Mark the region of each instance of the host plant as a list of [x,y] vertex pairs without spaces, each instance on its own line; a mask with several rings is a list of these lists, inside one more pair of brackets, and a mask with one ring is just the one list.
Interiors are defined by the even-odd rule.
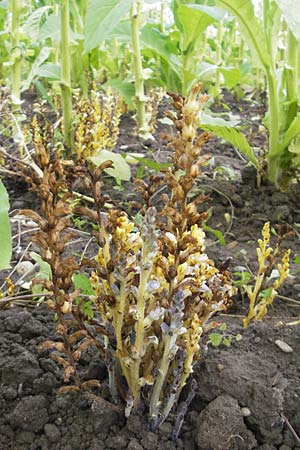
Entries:
[[8,3],[11,16],[10,36],[11,52],[10,60],[11,72],[11,89],[12,107],[13,111],[20,111],[21,95],[21,57],[20,34],[20,16],[22,7],[20,0],[10,0]]
[[[77,390],[97,383],[93,381],[82,383],[78,369],[78,361],[82,352],[90,345],[95,345],[106,363],[109,375],[109,384],[112,400],[122,402],[128,417],[133,409],[136,413],[147,410],[151,429],[155,430],[161,425],[177,402],[181,392],[201,355],[199,342],[211,316],[227,307],[234,292],[229,272],[218,270],[205,252],[205,235],[201,225],[207,214],[198,212],[198,206],[207,198],[202,196],[192,197],[191,191],[207,156],[201,156],[201,146],[209,138],[207,133],[198,134],[197,127],[201,111],[208,98],[200,95],[200,85],[195,85],[185,101],[179,96],[172,95],[177,117],[174,122],[178,134],[167,137],[173,151],[172,166],[150,180],[150,184],[139,181],[142,205],[137,220],[133,220],[117,208],[103,209],[107,199],[102,193],[102,172],[112,165],[110,160],[96,168],[64,165],[58,160],[50,161],[45,146],[40,146],[37,156],[44,172],[42,180],[33,173],[32,184],[42,199],[42,215],[29,211],[25,212],[41,226],[35,238],[41,249],[41,256],[51,267],[52,279],[44,282],[44,286],[55,295],[48,305],[58,314],[57,331],[62,338],[60,342],[48,341],[42,346],[53,349],[53,358],[64,366],[65,381],[73,380],[73,385],[64,387],[62,391]],[[64,247],[70,236],[68,231],[71,208],[67,198],[72,195],[68,179],[73,178],[81,176],[93,194],[95,209],[77,206],[75,212],[83,214],[98,225],[95,234],[99,247],[97,258],[83,260],[81,266],[93,268],[88,289],[78,290],[78,283],[72,284],[80,267],[74,257],[64,257]],[[152,202],[158,197],[158,190],[164,184],[168,188],[161,198],[161,208],[156,208]],[[68,194],[61,196],[62,189],[65,193],[68,185]]]
[[72,154],[74,140],[72,130],[72,98],[71,75],[71,59],[70,48],[69,25],[70,18],[69,5],[69,0],[62,0],[61,7],[61,82],[62,104],[63,115],[64,137],[64,143],[68,154]]
[[10,268],[10,262],[12,254],[12,245],[11,232],[9,218],[8,214],[9,208],[9,201],[7,192],[1,180],[0,181],[0,250],[1,248],[0,257],[0,270]]
[[[268,111],[265,122],[269,132],[269,147],[267,157],[267,174],[270,181],[285,188],[293,173],[300,165],[299,154],[300,121],[299,108],[299,87],[298,83],[299,65],[298,59],[299,51],[299,30],[300,18],[297,3],[285,2],[281,0],[263,0],[263,18],[261,22],[255,14],[253,5],[251,0],[217,0],[218,5],[225,8],[235,16],[239,23],[245,40],[251,49],[254,57],[258,59],[259,63],[264,70],[267,81],[268,101]],[[283,70],[278,70],[278,37],[283,21],[288,25],[288,38],[286,44],[286,63]]]

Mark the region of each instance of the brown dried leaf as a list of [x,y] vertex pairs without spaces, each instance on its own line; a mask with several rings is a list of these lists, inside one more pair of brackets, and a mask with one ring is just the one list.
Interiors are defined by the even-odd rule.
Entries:
[[101,384],[99,380],[89,380],[87,381],[82,383],[81,385],[82,389],[88,389],[92,387],[101,387]]
[[74,345],[78,340],[87,336],[87,331],[85,330],[79,330],[71,334],[68,338],[68,342],[70,345]]
[[60,387],[57,391],[58,394],[62,394],[74,392],[79,392],[80,390],[81,389],[77,386],[64,386]]

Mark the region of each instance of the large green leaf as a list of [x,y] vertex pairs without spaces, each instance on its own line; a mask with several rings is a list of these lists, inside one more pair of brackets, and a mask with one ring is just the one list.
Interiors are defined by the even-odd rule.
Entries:
[[89,0],[87,9],[85,29],[85,36],[84,51],[87,52],[96,47],[105,40],[129,10],[132,2],[131,0]]
[[49,13],[52,9],[52,7],[50,6],[43,6],[33,11],[26,20],[25,24],[24,25],[24,31],[25,35],[28,35],[32,41],[38,40],[41,27],[45,18]]
[[[58,15],[53,14],[49,14],[46,19],[40,30],[39,39],[42,40],[49,38],[53,41],[60,42],[61,38],[61,18],[60,14]],[[69,31],[70,39],[71,43],[75,43],[79,39],[83,39],[84,37],[83,35],[76,33],[75,34],[69,26]]]
[[211,73],[217,71],[221,72],[224,78],[227,89],[231,89],[237,85],[241,81],[242,75],[241,70],[232,66],[220,66],[212,64],[206,62],[202,62],[199,66],[199,71],[198,75],[201,80],[211,77]]
[[125,101],[128,106],[130,110],[134,110],[134,105],[133,100],[135,96],[135,87],[133,83],[129,81],[125,80],[113,79],[107,81],[104,86],[105,88],[108,86],[119,93],[120,95],[124,97]]
[[95,156],[88,158],[90,161],[98,167],[103,163],[110,160],[114,163],[112,168],[105,169],[105,172],[111,176],[116,179],[116,180],[119,185],[121,181],[129,181],[131,176],[131,172],[129,164],[125,160],[121,155],[107,150],[100,150]]
[[144,27],[141,32],[141,38],[140,40],[142,48],[146,48],[151,50],[154,53],[165,60],[171,69],[180,77],[180,63],[176,55],[170,53],[169,46],[168,38],[161,33],[158,29],[149,24]]
[[219,8],[202,5],[192,4],[180,4],[177,1],[177,5],[173,12],[176,16],[176,22],[179,27],[183,33],[183,44],[182,51],[186,51],[191,43],[197,40],[209,25],[210,25],[217,20],[221,20],[224,15],[224,11],[220,10]]
[[53,80],[57,80],[57,81],[61,79],[61,69],[60,65],[55,64],[51,63],[47,63],[42,65],[38,68],[37,69],[35,73],[36,76],[45,78]]
[[203,114],[199,126],[203,129],[209,131],[213,133],[219,137],[224,139],[232,145],[237,148],[252,162],[255,167],[258,167],[258,162],[253,150],[247,141],[245,136],[240,131],[233,127],[229,123],[224,120],[220,118],[215,118],[206,114]]
[[51,53],[51,48],[44,45],[41,49],[34,62],[31,66],[31,69],[29,73],[26,81],[24,82],[22,90],[24,91],[28,89],[30,86],[32,82],[37,75],[37,72],[41,65],[45,64],[44,63],[48,58]]
[[0,181],[0,270],[10,268],[10,262],[12,254],[12,246],[11,231],[8,213],[9,207],[9,201],[7,192],[1,180]]
[[115,39],[119,40],[123,42],[130,43],[131,41],[131,25],[129,20],[125,20],[117,24],[105,39]]
[[289,28],[296,38],[297,39],[299,40],[300,36],[300,14],[299,1],[295,0],[275,0],[279,7]]
[[227,89],[231,89],[233,88],[240,82],[242,77],[242,73],[240,69],[233,67],[220,67],[218,70],[221,72],[224,78],[226,87]]
[[260,63],[266,67],[270,67],[270,58],[267,41],[261,24],[255,14],[253,5],[251,0],[217,0],[217,4],[225,8],[237,18],[243,33],[243,35],[249,47],[254,51],[260,62]]

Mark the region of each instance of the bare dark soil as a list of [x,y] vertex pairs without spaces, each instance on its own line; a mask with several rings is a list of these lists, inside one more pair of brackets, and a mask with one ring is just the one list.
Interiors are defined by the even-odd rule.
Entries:
[[[296,264],[292,264],[291,274],[281,293],[284,297],[295,299],[299,304],[278,297],[264,322],[252,324],[244,332],[240,317],[247,312],[247,299],[237,295],[231,312],[216,319],[227,324],[226,333],[233,336],[230,347],[212,348],[203,344],[202,359],[193,373],[197,384],[196,394],[187,414],[177,443],[170,439],[176,416],[176,411],[157,433],[149,432],[143,418],[134,416],[125,421],[124,415],[106,402],[84,394],[57,396],[56,389],[64,384],[61,370],[45,351],[39,354],[37,345],[47,339],[55,340],[53,315],[43,303],[39,307],[25,306],[14,306],[0,311],[0,450],[104,450],[108,449],[153,450],[183,449],[188,450],[300,450],[300,414],[299,407],[300,385],[299,371],[300,363],[300,327],[283,325],[299,318],[300,282]],[[289,223],[296,232],[285,245],[293,250],[292,259],[300,253],[298,227],[300,223],[299,186],[294,185],[289,193],[278,192],[270,185],[256,187],[253,171],[233,148],[213,138],[204,149],[213,156],[210,165],[199,180],[197,190],[208,193],[212,199],[206,206],[212,209],[209,226],[222,232],[226,242],[222,246],[214,234],[207,233],[207,252],[219,264],[232,257],[230,269],[237,272],[243,267],[256,271],[256,244],[265,221],[270,220],[272,225]],[[120,151],[140,152],[159,162],[167,159],[168,151],[159,138],[162,127],[157,130],[156,141],[146,146],[138,142],[133,133],[134,121],[128,116],[123,119],[118,147]],[[230,110],[239,113],[256,146],[263,146],[264,138],[257,133],[261,107],[246,101],[236,103],[230,98]],[[9,189],[12,211],[38,204],[31,193],[26,192],[26,186],[13,180],[4,180]],[[100,379],[105,387],[106,373],[103,362],[90,350],[80,360],[82,374],[85,379]],[[30,233],[23,234],[18,244],[18,236],[27,229],[24,223],[19,230],[16,221],[13,226],[15,236],[13,265],[17,264],[29,239]],[[134,198],[132,183],[125,183],[123,192],[111,190],[113,184],[107,179],[108,191],[126,207],[126,202]],[[71,251],[82,252],[88,241],[88,236],[79,236],[80,241]],[[291,352],[286,353],[275,344],[278,339],[291,346]],[[237,342],[233,337],[242,333],[242,340]],[[104,388],[103,399],[108,397]]]

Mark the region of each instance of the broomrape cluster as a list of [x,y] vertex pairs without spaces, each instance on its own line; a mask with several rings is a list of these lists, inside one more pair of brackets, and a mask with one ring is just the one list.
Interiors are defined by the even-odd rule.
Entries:
[[[97,347],[107,366],[112,400],[124,403],[126,417],[133,411],[138,412],[147,410],[152,430],[158,428],[172,410],[200,355],[199,341],[204,330],[209,327],[207,320],[217,312],[226,309],[234,292],[230,272],[218,270],[205,252],[205,236],[201,224],[208,214],[198,211],[198,207],[207,197],[200,195],[192,198],[192,187],[207,157],[201,155],[201,146],[209,137],[207,133],[198,134],[197,129],[199,115],[207,99],[199,94],[201,86],[196,85],[185,102],[180,96],[172,95],[175,110],[172,114],[176,131],[175,136],[167,136],[172,153],[172,165],[161,174],[151,178],[149,184],[140,180],[138,186],[142,200],[139,220],[132,220],[115,206],[106,213],[104,206],[107,199],[102,193],[102,172],[111,165],[110,160],[97,168],[63,166],[59,161],[51,162],[40,145],[39,152],[45,154],[40,160],[44,175],[42,180],[36,181],[33,187],[43,196],[42,208],[43,216],[27,211],[42,227],[36,238],[41,248],[42,257],[52,268],[52,280],[44,281],[44,286],[54,293],[54,299],[49,302],[50,307],[56,311],[58,320],[57,330],[62,339],[60,343],[48,341],[42,347],[54,349],[53,357],[64,366],[66,382],[73,378],[75,384],[62,390],[77,390],[97,383],[93,381],[81,383],[78,362],[82,352],[91,344]],[[80,266],[73,257],[64,258],[64,246],[69,236],[68,230],[71,207],[67,200],[72,194],[67,182],[70,177],[65,170],[71,170],[82,177],[93,196],[95,209],[77,205],[76,210],[98,225],[95,234],[99,247],[96,259],[84,259]],[[93,295],[81,297],[71,284],[72,273],[87,267],[92,269],[90,279]],[[93,302],[92,314],[87,313],[86,302]]]
[[120,97],[113,95],[112,91],[108,88],[105,95],[100,96],[94,86],[89,97],[82,97],[76,102],[75,109],[75,120],[74,127],[75,140],[74,147],[77,161],[83,161],[92,156],[100,149],[104,149],[108,150],[114,147],[117,141],[119,132],[119,123],[122,111],[122,101]]

